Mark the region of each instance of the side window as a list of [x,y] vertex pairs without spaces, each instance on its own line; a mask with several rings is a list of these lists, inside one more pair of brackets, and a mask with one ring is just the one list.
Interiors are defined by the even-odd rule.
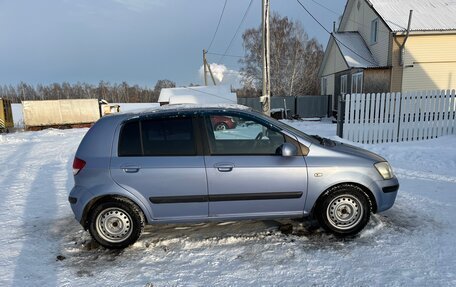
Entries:
[[327,95],[327,78],[321,78],[321,95]]
[[206,125],[208,128],[208,132],[210,147],[210,153],[214,155],[275,155],[277,150],[285,141],[285,137],[278,131],[272,129],[252,119],[228,115],[209,115],[206,121]]
[[139,121],[135,121],[124,124],[121,130],[119,139],[118,150],[118,156],[122,157],[125,156],[141,156],[142,154],[140,138]]
[[347,94],[347,75],[341,75],[340,82],[340,93],[343,95]]
[[363,87],[363,74],[364,73],[360,72],[352,75],[352,80],[351,93],[362,93]]
[[371,22],[371,44],[373,44],[377,43],[378,35],[378,19],[376,19]]
[[177,118],[154,119],[146,120],[141,121],[141,130],[144,152],[144,156],[177,156],[196,155],[196,149],[193,132],[192,118],[187,117],[181,117]]

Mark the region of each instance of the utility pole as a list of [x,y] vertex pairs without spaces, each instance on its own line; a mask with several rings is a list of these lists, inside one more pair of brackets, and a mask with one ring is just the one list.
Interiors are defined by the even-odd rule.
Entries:
[[400,53],[399,57],[400,62],[400,66],[404,66],[404,60],[405,48],[404,48],[406,43],[409,36],[411,24],[413,12],[413,10],[410,10],[409,13],[408,23],[405,37],[403,42],[400,46]]
[[216,84],[215,79],[212,72],[211,68],[207,61],[206,56],[207,52],[204,48],[203,51],[203,56],[204,74],[204,82],[206,87],[207,85],[207,75],[208,69],[210,74],[214,87]]
[[270,0],[262,0],[262,40],[263,62],[263,85],[262,96],[260,100],[262,104],[262,111],[265,115],[270,116],[270,49],[269,51],[270,45],[269,20],[270,8]]
[[206,58],[206,54],[207,52],[204,48],[203,50],[203,57],[204,73],[204,85],[207,86],[207,71]]

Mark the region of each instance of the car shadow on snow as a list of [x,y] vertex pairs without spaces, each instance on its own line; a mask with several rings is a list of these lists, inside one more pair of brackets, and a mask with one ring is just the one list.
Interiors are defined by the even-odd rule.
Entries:
[[[366,228],[358,235],[346,238],[340,238],[330,234],[318,227],[314,221],[308,220],[299,221],[293,220],[280,220],[215,222],[192,224],[159,224],[147,226],[139,240],[133,245],[124,250],[134,250],[151,251],[158,249],[166,251],[172,248],[176,249],[193,249],[225,246],[226,247],[262,243],[273,241],[281,241],[302,244],[309,248],[333,247],[337,248],[342,244],[352,242],[356,244],[369,244],[369,239],[384,232],[394,233],[403,231],[402,227],[394,227],[394,220],[395,216],[393,212],[389,217],[378,215],[374,215]],[[81,254],[98,253],[94,256],[99,258],[99,253],[114,256],[120,255],[123,251],[111,251],[100,246],[92,240],[89,233],[81,228],[73,218],[68,218],[70,222],[62,221],[61,225],[63,229],[57,232],[61,234],[66,234],[63,245],[63,252],[70,256]]]
[[[49,217],[56,216],[57,209],[56,188],[54,182],[54,176],[58,162],[51,161],[45,166],[28,166],[29,169],[37,171],[32,180],[25,199],[24,207],[22,217],[22,224],[19,228],[21,236],[18,240],[23,242],[16,260],[12,286],[27,286],[32,278],[37,286],[51,285],[57,285],[57,275],[54,268],[47,268],[54,260],[53,254],[50,251],[53,242],[49,242],[48,239],[52,226],[49,221]],[[46,198],[45,202],[41,199]]]
[[62,244],[62,253],[67,259],[65,264],[73,268],[77,276],[93,276],[92,270],[100,264],[107,266],[115,266],[119,260],[128,262],[149,256],[163,257],[170,253],[204,252],[208,250],[233,249],[245,247],[248,249],[256,245],[269,245],[290,247],[302,249],[306,252],[328,250],[338,252],[352,246],[353,248],[376,246],[380,242],[392,242],[403,241],[404,236],[415,236],[430,228],[439,228],[437,223],[428,214],[415,214],[410,211],[410,202],[405,198],[401,197],[396,205],[389,211],[379,214],[373,214],[367,226],[356,236],[345,238],[341,238],[331,235],[317,226],[315,221],[306,219],[302,221],[294,220],[271,220],[216,222],[212,222],[193,224],[159,224],[147,226],[139,240],[133,245],[123,250],[109,250],[100,246],[92,240],[88,232],[84,231],[73,218],[66,218],[58,224],[62,228],[56,233],[65,234]]

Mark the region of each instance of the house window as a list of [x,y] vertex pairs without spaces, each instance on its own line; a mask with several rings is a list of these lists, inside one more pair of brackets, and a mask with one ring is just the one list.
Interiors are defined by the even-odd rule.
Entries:
[[378,35],[378,19],[376,19],[371,22],[371,44],[373,44],[377,43]]
[[327,78],[321,78],[321,95],[327,95]]
[[363,74],[364,73],[360,72],[352,75],[351,88],[351,93],[353,94],[362,93],[363,87]]
[[342,75],[340,78],[340,94],[343,95],[347,94],[348,90],[347,87],[348,89],[347,85],[348,81],[347,79],[347,75]]

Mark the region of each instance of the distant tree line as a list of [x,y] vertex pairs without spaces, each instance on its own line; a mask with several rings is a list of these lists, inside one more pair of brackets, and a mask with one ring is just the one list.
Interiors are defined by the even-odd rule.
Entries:
[[160,92],[162,88],[171,88],[177,85],[169,80],[159,80],[153,89],[136,85],[130,85],[125,82],[118,84],[112,84],[108,82],[102,81],[97,85],[82,83],[71,84],[65,81],[61,84],[57,83],[46,85],[39,84],[35,86],[22,82],[15,86],[11,85],[0,85],[0,98],[6,98],[11,100],[15,103],[19,103],[24,100],[45,100],[68,99],[79,99],[90,98],[103,99],[109,102],[127,103],[148,102],[157,102]]

